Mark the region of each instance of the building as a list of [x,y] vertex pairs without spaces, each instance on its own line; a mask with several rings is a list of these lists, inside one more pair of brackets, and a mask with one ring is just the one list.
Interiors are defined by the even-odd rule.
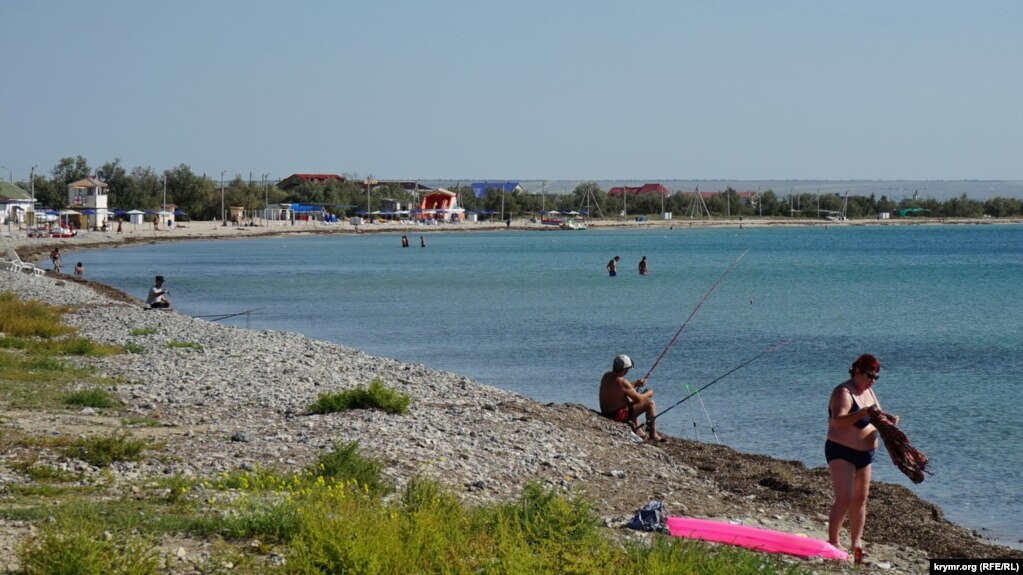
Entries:
[[522,190],[518,182],[503,181],[499,182],[483,181],[470,184],[476,198],[481,198],[486,197],[489,191],[509,193],[521,192]]
[[458,198],[457,194],[443,188],[438,188],[425,193],[421,198],[417,216],[420,219],[434,219],[439,220],[462,221],[465,219],[465,211],[463,207],[458,206]]
[[612,187],[608,192],[608,196],[613,197],[619,197],[625,194],[633,196],[656,194],[661,195],[666,197],[671,195],[671,191],[666,187],[659,183],[647,183],[637,187],[623,186]]
[[289,190],[305,184],[312,184],[334,182],[345,182],[346,178],[342,175],[332,174],[302,174],[296,173],[280,181],[277,185],[278,189]]
[[0,181],[0,223],[7,223],[17,225],[29,223],[29,218],[28,214],[33,211],[33,201],[29,192],[11,183]]
[[86,217],[88,227],[97,228],[107,221],[109,216],[108,209],[108,195],[107,191],[108,185],[97,178],[90,176],[68,184],[67,188],[68,206],[72,209],[79,212]]

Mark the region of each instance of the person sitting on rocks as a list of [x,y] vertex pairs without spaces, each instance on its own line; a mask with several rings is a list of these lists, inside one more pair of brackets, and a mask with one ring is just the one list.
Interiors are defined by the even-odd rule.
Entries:
[[170,291],[163,288],[164,282],[164,277],[158,274],[155,278],[155,285],[150,289],[145,303],[151,308],[169,308],[171,304],[168,296]]
[[[639,379],[632,382],[628,381],[625,376],[634,365],[630,357],[626,355],[617,355],[613,361],[612,370],[603,375],[600,383],[599,398],[601,412],[603,416],[619,422],[628,422],[636,434],[651,441],[664,441],[663,437],[657,433],[655,424],[656,406],[652,398],[654,393],[652,389],[639,394],[637,390],[645,385],[646,379]],[[646,413],[646,434],[638,424],[638,413]]]

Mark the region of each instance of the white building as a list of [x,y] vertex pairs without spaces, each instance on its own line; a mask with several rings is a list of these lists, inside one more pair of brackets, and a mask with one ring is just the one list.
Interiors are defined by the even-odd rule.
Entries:
[[33,209],[33,202],[31,198],[30,193],[15,185],[6,182],[0,181],[0,223],[8,223],[12,225],[20,225],[28,223],[28,215]]
[[106,190],[108,185],[94,177],[87,177],[71,183],[67,186],[68,200],[68,207],[87,215],[88,226],[91,228],[98,227],[108,220],[108,195]]

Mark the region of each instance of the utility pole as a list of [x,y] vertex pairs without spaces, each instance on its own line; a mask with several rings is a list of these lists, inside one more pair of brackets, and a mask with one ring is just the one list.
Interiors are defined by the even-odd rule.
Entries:
[[268,179],[269,173],[264,173],[266,174],[262,174],[263,185],[265,200],[264,214],[263,215],[264,223],[265,225],[268,214]]
[[30,209],[32,215],[30,225],[35,225],[35,206],[34,183],[34,170],[39,166],[33,165],[30,171],[30,186],[32,203]]
[[162,210],[167,211],[167,178],[165,174],[162,178],[163,182],[163,199]]
[[221,172],[220,184],[222,197],[221,208],[221,212],[222,226],[226,226],[225,196],[224,179],[224,175],[227,171],[225,170]]

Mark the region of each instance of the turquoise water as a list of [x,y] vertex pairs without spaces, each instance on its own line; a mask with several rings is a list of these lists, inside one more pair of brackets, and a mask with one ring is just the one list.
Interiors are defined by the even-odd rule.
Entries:
[[[874,477],[906,485],[921,496],[942,506],[949,518],[1009,544],[1023,539],[1023,474],[1015,460],[1023,453],[1019,408],[1023,369],[1023,300],[1023,226],[1011,225],[965,226],[840,226],[790,229],[666,229],[424,234],[428,247],[400,248],[399,234],[347,235],[162,244],[82,253],[89,276],[143,298],[154,274],[165,274],[177,309],[195,316],[257,310],[248,318],[229,319],[237,325],[293,331],[359,348],[367,352],[452,371],[547,402],[579,403],[596,408],[595,384],[616,353],[630,353],[643,376],[710,287],[746,248],[751,250],[722,281],[659,364],[650,381],[662,409],[744,361],[777,344],[786,344],[701,393],[707,412],[694,400],[667,413],[660,424],[671,435],[725,443],[737,449],[822,466],[827,397],[858,353],[876,353],[884,364],[876,390],[885,409],[900,416],[902,430],[931,458],[934,475],[915,487],[881,454]],[[622,256],[619,277],[609,279],[603,266],[613,254]],[[645,254],[652,274],[638,277],[635,265]]]

